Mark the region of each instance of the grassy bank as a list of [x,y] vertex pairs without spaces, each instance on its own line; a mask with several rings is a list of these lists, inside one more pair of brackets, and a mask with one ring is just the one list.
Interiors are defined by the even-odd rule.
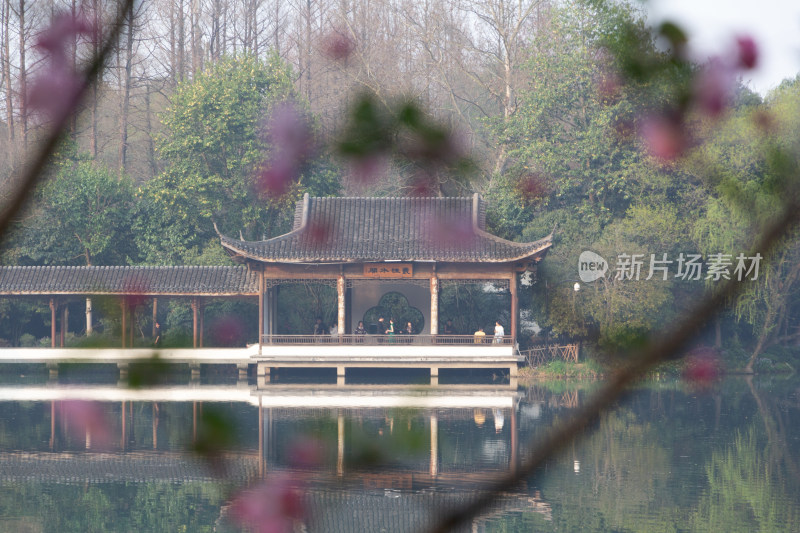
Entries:
[[597,363],[591,360],[577,363],[560,360],[554,360],[545,364],[534,367],[524,367],[520,369],[519,374],[521,378],[553,379],[557,378],[561,379],[565,378],[578,379],[595,379],[603,377],[603,368]]

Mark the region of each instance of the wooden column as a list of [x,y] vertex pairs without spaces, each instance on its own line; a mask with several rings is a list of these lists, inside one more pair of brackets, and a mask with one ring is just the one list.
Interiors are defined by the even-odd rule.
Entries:
[[198,308],[199,320],[199,347],[202,348],[204,343],[204,312],[205,302],[203,298],[198,298],[198,304],[199,310]]
[[56,336],[56,312],[57,306],[56,302],[54,298],[50,298],[49,304],[51,312],[51,348],[56,348],[55,334]]
[[198,348],[198,303],[197,298],[193,298],[191,304],[193,315],[193,348]]
[[85,303],[86,328],[86,337],[91,336],[93,333],[92,305],[92,298],[86,298]]
[[125,298],[123,297],[121,301],[121,315],[122,337],[122,348],[126,348],[127,328],[127,303]]
[[430,309],[430,331],[431,335],[438,335],[438,312],[439,290],[439,280],[435,272],[430,279],[430,292],[431,296]]
[[346,309],[345,300],[345,294],[346,284],[344,275],[340,274],[337,279],[337,300],[338,304],[337,329],[340,336],[346,333],[345,328]]
[[62,306],[61,311],[60,337],[60,347],[64,348],[65,345],[66,331],[68,323],[68,308],[66,304]]
[[274,335],[277,334],[278,324],[277,318],[278,314],[278,300],[280,289],[280,285],[275,285],[270,291],[270,319],[269,328],[270,334]]
[[153,299],[152,314],[152,336],[154,340],[157,334],[156,331],[156,324],[158,321],[157,316],[157,312],[158,300],[155,296]]
[[519,303],[517,287],[518,287],[518,273],[513,270],[509,284],[511,299],[511,308],[510,329],[512,346],[517,342],[518,325],[519,315]]
[[264,333],[265,303],[264,293],[265,289],[264,277],[265,273],[261,270],[259,277],[259,285],[258,308],[258,335],[259,353],[262,342]]

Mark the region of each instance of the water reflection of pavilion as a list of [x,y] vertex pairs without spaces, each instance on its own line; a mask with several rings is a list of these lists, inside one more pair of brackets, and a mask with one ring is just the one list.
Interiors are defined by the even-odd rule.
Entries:
[[[393,385],[375,386],[318,386],[273,384],[266,389],[237,386],[194,385],[144,389],[94,385],[52,385],[28,387],[0,387],[0,402],[50,402],[50,450],[24,451],[0,451],[0,475],[3,482],[17,483],[33,481],[54,483],[163,482],[211,482],[217,479],[207,463],[190,454],[156,448],[158,417],[153,415],[153,450],[130,441],[132,402],[192,402],[193,408],[192,433],[197,434],[198,414],[207,403],[246,404],[257,408],[258,446],[222,453],[227,479],[241,484],[276,473],[304,478],[312,489],[306,495],[315,511],[315,530],[349,530],[327,528],[329,523],[354,524],[353,519],[367,527],[378,520],[391,530],[395,521],[414,509],[414,518],[401,524],[422,524],[443,509],[474,497],[476,490],[499,474],[516,468],[518,452],[517,416],[520,394],[506,387],[463,385],[414,388]],[[403,408],[412,409],[417,423],[424,423],[429,449],[420,460],[398,468],[350,469],[347,462],[348,428],[359,420],[386,421]],[[441,431],[451,429],[454,424],[475,424],[479,413],[486,417],[487,429],[492,429],[490,419],[501,412],[505,431],[491,442],[502,442],[507,454],[497,464],[469,465],[442,464]],[[322,471],[297,470],[280,457],[282,430],[299,420],[327,419],[336,432],[325,443],[336,446],[335,466]],[[99,401],[121,405],[119,420],[113,424],[113,449],[94,449],[89,434],[83,446],[64,446],[60,404],[69,400]],[[549,518],[549,506],[524,492],[504,495],[494,512],[538,512]]]

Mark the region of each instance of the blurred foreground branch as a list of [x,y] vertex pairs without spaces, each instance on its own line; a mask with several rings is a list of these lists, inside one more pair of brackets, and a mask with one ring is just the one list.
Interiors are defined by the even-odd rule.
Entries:
[[54,153],[60,142],[62,134],[72,115],[76,112],[88,89],[100,79],[107,60],[114,50],[124,26],[126,17],[132,13],[134,0],[123,0],[104,40],[96,55],[92,57],[88,65],[80,75],[80,85],[74,95],[69,95],[69,91],[65,91],[66,94],[51,94],[52,98],[68,98],[72,96],[73,100],[65,111],[56,115],[45,137],[41,140],[23,165],[18,179],[13,180],[16,185],[10,193],[7,204],[0,213],[0,243],[5,238],[11,223],[22,208],[40,180],[49,161],[50,156]]

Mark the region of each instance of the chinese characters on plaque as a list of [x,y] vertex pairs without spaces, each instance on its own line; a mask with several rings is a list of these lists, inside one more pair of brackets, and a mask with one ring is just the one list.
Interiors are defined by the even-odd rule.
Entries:
[[368,263],[364,265],[364,276],[368,278],[409,278],[413,277],[413,267],[412,263]]

